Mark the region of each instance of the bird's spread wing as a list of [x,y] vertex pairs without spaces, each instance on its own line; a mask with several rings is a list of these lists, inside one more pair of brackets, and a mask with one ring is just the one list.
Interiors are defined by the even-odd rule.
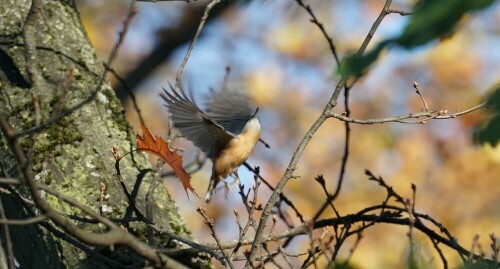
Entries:
[[176,91],[172,86],[170,91],[163,89],[164,93],[159,95],[165,100],[175,128],[179,130],[183,136],[190,140],[199,148],[206,153],[209,158],[214,158],[219,148],[230,140],[234,135],[226,131],[223,126],[217,123],[206,114],[182,91]]
[[247,121],[252,117],[255,112],[255,110],[249,101],[250,99],[243,91],[225,89],[215,92],[213,92],[210,100],[207,104],[207,115],[217,123],[224,127],[225,130],[237,135],[241,133]]

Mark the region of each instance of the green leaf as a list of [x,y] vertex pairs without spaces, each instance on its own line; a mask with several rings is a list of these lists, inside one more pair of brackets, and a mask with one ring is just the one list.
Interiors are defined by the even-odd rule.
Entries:
[[450,34],[455,26],[466,13],[484,8],[492,4],[495,0],[476,0],[472,1],[468,0],[426,0],[420,7],[412,17],[401,36],[395,40],[396,44],[408,49],[416,47],[443,36],[446,36]]
[[499,143],[500,139],[500,84],[487,98],[486,105],[489,111],[492,115],[479,129],[474,135],[474,136],[479,143],[483,144],[487,143],[495,146]]
[[387,39],[381,42],[371,51],[362,55],[355,55],[346,57],[338,71],[342,78],[346,79],[351,76],[358,77],[362,75],[378,58],[382,50],[387,47],[394,45],[409,49],[417,47],[444,36],[448,36],[452,33],[455,26],[466,13],[482,9],[492,4],[496,0],[428,0],[423,2],[408,23],[400,36],[393,39]]
[[365,70],[374,62],[376,61],[379,55],[382,51],[389,43],[389,41],[378,43],[377,47],[370,52],[361,56],[354,55],[348,56],[342,61],[338,72],[339,72],[344,80],[351,76],[360,77]]

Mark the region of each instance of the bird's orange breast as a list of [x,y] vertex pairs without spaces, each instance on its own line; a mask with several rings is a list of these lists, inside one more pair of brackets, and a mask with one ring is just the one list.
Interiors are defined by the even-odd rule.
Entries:
[[247,160],[253,149],[260,137],[260,123],[256,122],[253,126],[248,126],[251,128],[246,128],[243,132],[231,140],[229,142],[216,158],[214,164],[214,169],[215,174],[220,180],[226,177],[230,174],[235,172],[241,164]]

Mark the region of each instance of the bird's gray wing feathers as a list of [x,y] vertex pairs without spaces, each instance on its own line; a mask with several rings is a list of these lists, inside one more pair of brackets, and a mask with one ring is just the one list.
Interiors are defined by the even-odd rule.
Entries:
[[214,158],[217,151],[221,146],[227,143],[233,136],[232,134],[225,131],[223,126],[214,121],[206,114],[182,91],[177,91],[170,85],[171,91],[164,89],[164,93],[160,95],[166,103],[169,110],[174,127],[180,131],[182,135],[194,143],[199,148],[206,153],[209,158]]
[[210,100],[207,104],[207,115],[219,124],[224,127],[224,129],[236,135],[241,133],[246,123],[254,114],[255,110],[249,101],[250,99],[247,94],[239,90],[234,90],[224,89],[217,92],[213,91]]

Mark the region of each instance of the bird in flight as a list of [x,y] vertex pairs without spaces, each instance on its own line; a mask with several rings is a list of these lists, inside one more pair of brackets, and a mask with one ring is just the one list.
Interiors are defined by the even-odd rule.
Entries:
[[250,103],[249,97],[243,91],[224,89],[217,91],[212,91],[205,112],[193,101],[192,94],[188,97],[182,89],[177,90],[170,85],[170,90],[164,89],[160,95],[166,103],[174,126],[186,138],[191,141],[211,159],[213,164],[211,176],[205,200],[208,204],[213,196],[217,184],[231,174],[235,176],[235,180],[239,182],[237,168],[247,160],[258,141],[269,147],[264,141],[260,139],[261,129],[260,121],[257,116],[258,108],[254,109]]

